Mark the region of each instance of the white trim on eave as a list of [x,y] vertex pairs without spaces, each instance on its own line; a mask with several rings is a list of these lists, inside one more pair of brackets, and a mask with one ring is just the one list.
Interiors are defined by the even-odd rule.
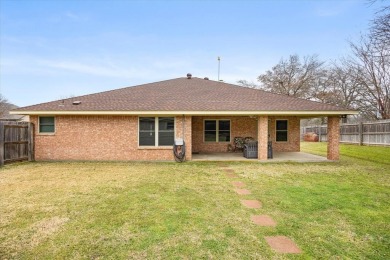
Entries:
[[178,115],[201,116],[216,116],[220,115],[243,116],[257,115],[288,116],[320,116],[343,115],[357,115],[358,111],[345,110],[343,111],[10,111],[10,114],[19,115],[119,115],[154,115],[174,116]]

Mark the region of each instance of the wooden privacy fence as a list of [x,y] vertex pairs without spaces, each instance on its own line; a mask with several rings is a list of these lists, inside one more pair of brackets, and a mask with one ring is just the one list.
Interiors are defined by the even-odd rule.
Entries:
[[34,160],[33,133],[33,127],[32,123],[24,122],[0,122],[0,166],[2,166],[6,163],[11,163],[11,162],[27,160],[32,161]]
[[[383,145],[390,146],[390,120],[380,120],[382,121],[368,122],[364,122],[352,124],[344,124],[340,125],[340,143],[349,143],[363,145]],[[322,125],[320,126],[307,126],[301,128],[301,138],[307,133],[313,132],[318,135],[318,140],[321,142],[327,142],[327,125]]]

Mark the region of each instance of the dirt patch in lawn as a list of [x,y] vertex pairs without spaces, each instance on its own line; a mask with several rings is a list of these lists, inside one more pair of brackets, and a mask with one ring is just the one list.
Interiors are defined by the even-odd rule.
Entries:
[[31,236],[30,247],[34,247],[38,245],[53,234],[60,230],[61,227],[68,221],[69,221],[69,218],[57,216],[49,219],[44,219],[32,225],[31,229],[34,231],[32,238]]

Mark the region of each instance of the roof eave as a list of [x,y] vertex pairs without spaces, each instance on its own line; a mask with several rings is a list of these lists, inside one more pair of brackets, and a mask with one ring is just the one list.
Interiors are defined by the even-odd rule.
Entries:
[[320,116],[343,115],[357,115],[358,111],[349,110],[327,111],[326,110],[320,111],[253,111],[19,111],[15,110],[10,112],[10,114],[17,115],[178,115],[201,116],[208,115],[212,116],[223,115],[231,115],[236,116],[244,115],[246,116],[251,115],[255,115],[262,116],[260,115],[285,116]]

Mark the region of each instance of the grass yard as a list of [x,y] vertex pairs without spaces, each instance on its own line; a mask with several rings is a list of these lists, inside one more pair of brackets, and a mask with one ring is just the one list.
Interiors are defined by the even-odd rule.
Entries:
[[[349,258],[390,259],[390,148],[341,145],[341,161],[337,163],[244,163],[240,162],[138,163],[103,163],[89,162],[23,163],[8,165],[0,170],[0,259],[157,259],[162,258],[267,259]],[[264,236],[285,235],[294,241],[304,253],[297,255],[275,253],[267,244]],[[277,222],[277,227],[259,227],[251,222],[250,215],[267,214]],[[302,143],[302,150],[322,155],[326,154],[326,143]],[[264,206],[260,209],[247,209],[240,204],[240,199],[258,199]],[[235,180],[244,182],[252,195],[237,195],[231,182]],[[222,165],[236,172],[239,178],[233,179],[227,176]]]

